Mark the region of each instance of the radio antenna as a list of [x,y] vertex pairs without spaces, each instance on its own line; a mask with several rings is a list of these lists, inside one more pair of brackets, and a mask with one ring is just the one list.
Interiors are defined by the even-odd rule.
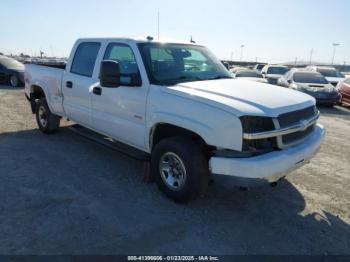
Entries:
[[158,10],[158,20],[157,24],[158,30],[158,42],[160,38],[160,14]]

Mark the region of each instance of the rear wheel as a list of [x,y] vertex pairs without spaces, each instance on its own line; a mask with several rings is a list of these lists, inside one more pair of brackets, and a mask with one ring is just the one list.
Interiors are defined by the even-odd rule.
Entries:
[[181,203],[187,202],[205,194],[208,185],[209,175],[208,162],[204,154],[201,150],[199,146],[189,139],[180,137],[172,137],[160,141],[155,147],[152,153],[151,166],[151,171],[155,179],[160,190],[164,192],[169,197],[175,201]]
[[15,75],[11,75],[10,78],[10,85],[13,87],[18,87],[19,85],[19,80],[17,76]]
[[52,114],[48,106],[45,98],[41,98],[36,104],[36,118],[39,129],[44,133],[53,133],[58,130],[60,122],[60,118],[56,115]]

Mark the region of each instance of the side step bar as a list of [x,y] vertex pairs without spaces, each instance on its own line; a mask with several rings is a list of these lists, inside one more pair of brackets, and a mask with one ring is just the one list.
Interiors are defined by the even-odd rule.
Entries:
[[134,159],[146,162],[146,161],[150,161],[150,155],[142,151],[125,144],[117,141],[111,138],[97,133],[80,125],[76,124],[73,125],[68,128],[75,133],[96,143],[100,144],[125,155]]

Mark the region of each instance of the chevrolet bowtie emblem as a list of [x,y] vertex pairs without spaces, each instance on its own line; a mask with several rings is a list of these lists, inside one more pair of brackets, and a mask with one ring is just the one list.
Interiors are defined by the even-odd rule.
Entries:
[[308,121],[306,120],[301,120],[300,123],[303,129],[303,130],[307,129],[307,127]]

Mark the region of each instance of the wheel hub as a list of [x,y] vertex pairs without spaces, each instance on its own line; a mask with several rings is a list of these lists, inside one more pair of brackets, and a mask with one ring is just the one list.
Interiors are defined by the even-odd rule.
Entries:
[[46,127],[47,123],[47,114],[46,109],[42,106],[39,107],[38,115],[40,123],[43,127]]
[[10,81],[11,86],[16,87],[18,85],[18,81],[16,77],[15,76],[11,76]]
[[186,170],[185,166],[180,157],[176,154],[172,152],[168,152],[164,154],[163,154],[161,158],[160,157],[159,167],[159,171],[162,178],[167,187],[171,189],[172,190],[180,190],[184,185],[186,181],[187,176],[186,174]]

